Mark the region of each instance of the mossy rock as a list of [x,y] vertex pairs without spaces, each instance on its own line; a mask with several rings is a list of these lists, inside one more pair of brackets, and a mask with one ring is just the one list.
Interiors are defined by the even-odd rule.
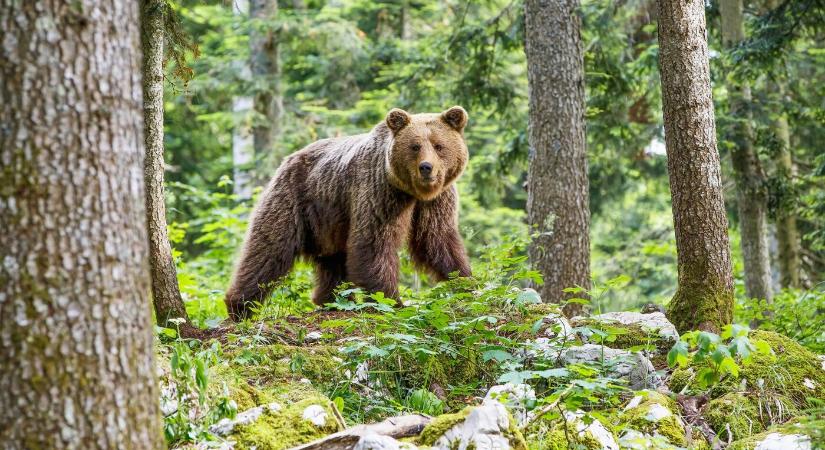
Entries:
[[[793,450],[807,448],[811,448],[820,449],[825,447],[825,443],[822,439],[822,430],[813,430],[799,423],[791,423],[783,425],[775,426],[761,433],[757,434],[738,440],[734,441],[728,446],[726,450],[753,450],[758,447],[776,449],[783,449]],[[769,441],[773,446],[766,447]]]
[[557,417],[550,419],[546,416],[533,423],[526,431],[526,439],[530,450],[566,450],[572,448],[578,449],[595,450],[606,448],[618,448],[611,423],[605,423],[595,420],[589,424],[585,424],[581,417],[581,413],[576,414],[565,411],[565,418]]
[[673,326],[662,313],[657,312],[648,314],[629,312],[615,312],[589,317],[576,317],[571,320],[572,324],[577,327],[587,327],[599,329],[609,328],[615,332],[611,337],[611,341],[603,343],[611,348],[624,349],[650,349],[652,354],[663,356],[657,360],[664,363],[667,361],[663,358],[680,337]]
[[764,398],[760,400],[755,399],[751,394],[747,395],[742,393],[732,392],[711,401],[703,408],[703,414],[709,425],[723,441],[728,441],[742,439],[761,432],[773,424],[780,424],[788,420],[797,413],[797,409],[789,399],[785,397]]
[[497,402],[492,402],[477,406],[467,407],[457,413],[441,415],[433,419],[425,428],[417,440],[417,444],[424,447],[439,444],[439,448],[445,445],[457,448],[463,445],[466,449],[475,449],[477,444],[476,438],[483,442],[488,442],[496,448],[509,448],[515,450],[527,450],[527,445],[513,418],[504,406]]
[[[731,392],[759,393],[770,398],[788,398],[797,409],[804,409],[817,406],[808,399],[825,399],[825,372],[817,355],[791,339],[775,332],[756,330],[749,334],[749,340],[754,341],[766,341],[772,350],[772,354],[754,353],[750,364],[740,364],[739,377],[735,378],[730,376],[709,388],[707,393],[711,399],[719,398]],[[671,374],[669,386],[673,392],[679,392],[694,382],[692,374],[697,371],[699,367],[678,368]]]
[[[251,424],[240,426],[227,438],[236,441],[234,449],[279,450],[286,449],[315,440],[342,429],[336,419],[329,400],[322,396],[314,396],[291,404],[277,411],[267,411]],[[304,415],[309,407],[319,411],[318,407],[322,408],[325,417],[322,424],[316,424]]]
[[653,391],[639,391],[635,397],[631,400],[619,416],[620,425],[651,435],[660,435],[666,438],[670,444],[682,447],[687,443],[685,424],[678,415],[678,407],[672,399],[660,393]]

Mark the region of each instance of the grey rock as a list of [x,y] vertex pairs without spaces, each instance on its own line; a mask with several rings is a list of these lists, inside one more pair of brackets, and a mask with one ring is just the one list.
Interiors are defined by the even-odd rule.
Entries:
[[490,401],[474,408],[470,411],[465,419],[448,430],[439,438],[435,442],[432,448],[440,450],[466,450],[470,449],[481,450],[504,450],[512,448],[512,444],[507,436],[510,428],[510,418],[505,406],[497,401]]
[[585,364],[601,368],[605,376],[627,380],[631,388],[635,390],[660,387],[663,383],[662,378],[658,375],[649,359],[639,352],[632,352],[614,349],[600,345],[590,344],[568,348],[562,355],[562,359],[565,364]]
[[268,403],[270,404],[255,407],[240,413],[233,419],[224,418],[217,423],[209,427],[209,431],[214,434],[220,436],[226,436],[232,433],[236,427],[250,424],[254,422],[267,411],[271,411],[273,412],[281,410],[280,404],[276,403]]
[[521,428],[528,420],[529,416],[528,409],[528,404],[536,401],[536,395],[534,389],[530,386],[526,384],[521,384],[505,383],[507,384],[493,386],[488,391],[483,401],[484,405],[494,401],[504,404],[511,412]]
[[401,442],[391,437],[372,433],[361,437],[352,450],[415,450],[419,447],[411,444]]

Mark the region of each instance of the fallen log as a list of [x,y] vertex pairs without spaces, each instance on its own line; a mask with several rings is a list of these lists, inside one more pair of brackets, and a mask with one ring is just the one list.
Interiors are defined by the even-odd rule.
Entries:
[[351,450],[364,435],[375,434],[398,438],[410,437],[419,435],[432,418],[427,416],[415,414],[388,418],[381,422],[355,426],[309,443],[294,447],[290,450]]

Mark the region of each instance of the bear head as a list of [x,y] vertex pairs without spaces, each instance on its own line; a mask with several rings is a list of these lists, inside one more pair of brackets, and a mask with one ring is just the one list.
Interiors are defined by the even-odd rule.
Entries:
[[439,114],[419,114],[411,115],[400,109],[393,109],[387,114],[385,122],[393,137],[392,144],[387,154],[387,169],[390,181],[394,186],[420,200],[428,201],[433,199],[446,189],[463,172],[469,157],[463,134],[468,118],[467,112],[461,106],[455,106]]

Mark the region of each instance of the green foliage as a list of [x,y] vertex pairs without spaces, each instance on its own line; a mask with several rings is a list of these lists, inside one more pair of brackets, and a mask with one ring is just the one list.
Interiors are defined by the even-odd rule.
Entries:
[[670,366],[686,367],[690,363],[701,367],[695,377],[695,382],[700,389],[704,389],[716,383],[729,376],[735,379],[739,376],[740,364],[749,364],[752,360],[752,354],[756,352],[769,355],[772,351],[767,342],[758,340],[751,342],[748,337],[749,327],[738,325],[728,325],[723,328],[721,336],[710,332],[696,331],[684,333],[668,354],[667,359]]
[[[210,390],[210,368],[218,362],[221,350],[218,341],[207,347],[201,347],[200,341],[179,338],[175,331],[175,339],[161,349],[169,354],[168,386],[161,388],[172,392],[165,402],[176,405],[175,411],[164,417],[164,432],[167,442],[171,445],[179,443],[192,442],[213,439],[208,431],[208,426],[224,418],[233,418],[237,412],[238,407],[235,401],[230,399],[226,385],[222,386],[221,394],[215,395]],[[173,323],[183,319],[171,319]],[[171,334],[165,331],[164,335]]]
[[825,323],[822,319],[822,313],[825,309],[825,285],[821,284],[813,289],[806,291],[787,289],[782,291],[775,295],[771,303],[758,299],[742,299],[737,302],[735,316],[737,321],[741,323],[757,323],[759,329],[774,331],[789,337],[816,353],[825,353]]

